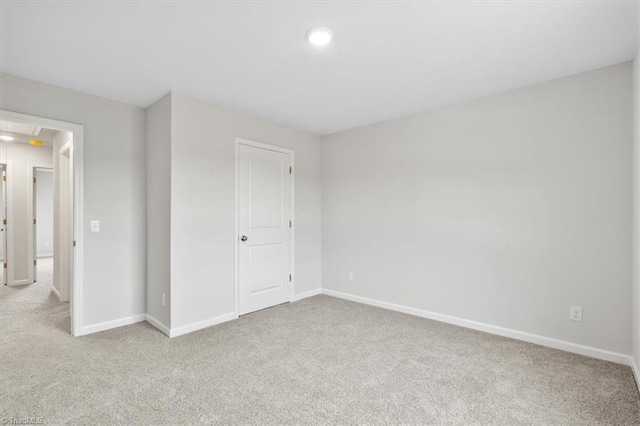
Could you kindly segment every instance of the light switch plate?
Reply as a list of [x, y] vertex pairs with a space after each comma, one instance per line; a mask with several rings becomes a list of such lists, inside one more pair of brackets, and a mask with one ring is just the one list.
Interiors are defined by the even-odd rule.
[[91, 222], [90, 220], [90, 226], [91, 232], [100, 232], [100, 221], [96, 220], [92, 220]]

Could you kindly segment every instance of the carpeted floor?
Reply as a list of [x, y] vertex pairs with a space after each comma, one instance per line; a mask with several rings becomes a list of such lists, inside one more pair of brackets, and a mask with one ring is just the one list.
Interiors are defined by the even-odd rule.
[[1, 288], [0, 359], [0, 415], [4, 418], [42, 417], [45, 423], [104, 424], [434, 424], [557, 425], [640, 424], [640, 399], [631, 370], [627, 367], [324, 296], [319, 296], [247, 315], [238, 320], [170, 340], [145, 322], [81, 338], [70, 338], [68, 304], [59, 304], [49, 290], [46, 273], [40, 272], [40, 282], [24, 288]]

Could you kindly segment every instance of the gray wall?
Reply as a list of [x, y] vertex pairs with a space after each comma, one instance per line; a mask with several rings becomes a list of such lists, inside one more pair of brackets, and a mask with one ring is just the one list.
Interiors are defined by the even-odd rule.
[[[166, 97], [148, 110], [147, 142], [163, 148], [145, 150], [145, 109], [2, 74], [0, 108], [83, 124], [85, 128], [85, 325], [143, 314], [148, 296], [148, 311], [173, 328], [229, 313], [233, 310], [233, 218], [234, 140], [236, 136], [296, 149], [296, 295], [319, 288], [321, 280], [326, 288], [624, 353], [631, 353], [631, 240], [632, 204], [630, 200], [632, 166], [631, 107], [631, 64], [627, 63], [429, 112], [360, 128], [323, 138], [322, 148], [318, 137], [183, 96], [176, 96], [169, 115]], [[155, 272], [159, 278], [171, 273], [175, 315], [169, 325], [168, 308], [160, 309], [158, 291], [169, 288], [166, 278], [146, 293], [146, 218], [151, 229], [170, 229], [171, 235], [158, 235], [159, 258], [167, 259], [171, 240], [173, 269], [165, 262]], [[166, 208], [169, 191], [144, 193], [146, 178], [171, 181], [171, 212]], [[569, 304], [584, 306], [584, 323], [572, 323], [567, 320]], [[102, 220], [102, 233], [90, 234], [87, 223], [92, 219]], [[172, 134], [171, 171], [167, 168], [167, 130]], [[160, 216], [145, 210], [145, 198], [151, 209], [160, 208]], [[346, 271], [355, 271], [355, 281], [346, 281]]]
[[171, 223], [171, 327], [180, 327], [234, 312], [234, 256], [235, 138], [239, 137], [293, 149], [295, 156], [295, 294], [318, 289], [321, 284], [321, 138], [224, 108], [208, 104], [193, 98], [173, 94], [172, 116]]
[[[631, 63], [625, 63], [428, 112], [359, 128], [322, 138], [323, 288], [626, 354], [631, 354], [631, 290], [632, 204]], [[569, 322], [569, 305], [584, 307], [584, 322]], [[348, 270], [354, 271], [354, 281], [346, 281]]]
[[36, 237], [37, 245], [36, 249], [37, 257], [52, 257], [54, 248], [53, 243], [53, 174], [52, 170], [38, 170], [36, 174], [37, 180], [36, 189], [37, 193], [36, 206], [36, 228], [37, 233]]
[[[84, 295], [83, 306], [85, 326], [145, 313], [145, 109], [5, 74], [0, 79], [0, 108], [84, 125], [85, 146], [84, 159], [84, 236]], [[101, 220], [101, 233], [90, 233], [89, 223], [91, 219]]]
[[[171, 192], [171, 95], [168, 94], [147, 108], [146, 116], [147, 122], [147, 160], [147, 252], [147, 313], [168, 328], [171, 328], [170, 303], [170, 281], [171, 268], [170, 261], [171, 239], [171, 214], [170, 210]], [[162, 293], [166, 294], [166, 305], [162, 306]]]

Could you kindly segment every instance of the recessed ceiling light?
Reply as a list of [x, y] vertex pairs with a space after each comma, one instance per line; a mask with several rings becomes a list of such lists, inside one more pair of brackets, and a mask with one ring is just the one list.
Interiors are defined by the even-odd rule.
[[13, 141], [15, 138], [11, 136], [7, 135], [1, 135], [0, 138], [1, 140], [6, 141]]
[[308, 31], [307, 36], [309, 42], [313, 44], [318, 46], [322, 46], [330, 43], [333, 37], [333, 32], [331, 29], [324, 27], [318, 27], [312, 29]]
[[44, 144], [43, 141], [35, 139], [31, 139], [33, 140], [29, 140], [29, 144], [36, 146], [42, 146]]

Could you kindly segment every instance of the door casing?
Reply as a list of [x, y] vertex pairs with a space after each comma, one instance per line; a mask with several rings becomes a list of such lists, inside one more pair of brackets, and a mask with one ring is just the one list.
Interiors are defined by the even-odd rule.
[[37, 192], [36, 188], [37, 184], [35, 180], [38, 169], [54, 170], [53, 169], [52, 165], [44, 164], [30, 163], [28, 166], [28, 182], [30, 182], [28, 189], [28, 200], [32, 201], [27, 207], [27, 213], [29, 225], [27, 232], [28, 241], [27, 242], [28, 264], [32, 266], [29, 270], [28, 278], [31, 283], [35, 283], [37, 280], [37, 269], [36, 265], [37, 255], [37, 238], [36, 229], [37, 227], [33, 220], [36, 218], [37, 209], [36, 200], [37, 196]]
[[290, 189], [291, 193], [290, 198], [290, 207], [292, 224], [290, 235], [290, 267], [292, 276], [290, 290], [289, 300], [291, 303], [294, 299], [295, 280], [296, 276], [295, 271], [295, 229], [296, 225], [295, 214], [295, 152], [290, 149], [237, 137], [235, 139], [235, 200], [234, 223], [234, 272], [235, 302], [234, 311], [235, 317], [239, 317], [239, 273], [240, 275], [239, 251], [240, 247], [239, 242], [240, 235], [239, 230], [240, 225], [239, 220], [239, 201], [240, 197], [239, 188], [240, 175], [239, 158], [239, 147], [241, 145], [273, 151], [290, 155], [292, 168]]
[[69, 184], [73, 182], [73, 169], [69, 166], [73, 164], [73, 146], [70, 142], [66, 142], [55, 154], [58, 158], [57, 181], [59, 186], [59, 190], [57, 199], [59, 212], [58, 221], [59, 237], [57, 243], [59, 255], [55, 262], [58, 271], [54, 278], [55, 282], [56, 275], [60, 286], [60, 292], [59, 296], [61, 301], [68, 301], [70, 297], [70, 289], [68, 284], [72, 282], [73, 266], [74, 259], [68, 255], [73, 249], [73, 222], [68, 219], [72, 216], [72, 208], [70, 201], [74, 197], [72, 185]]

